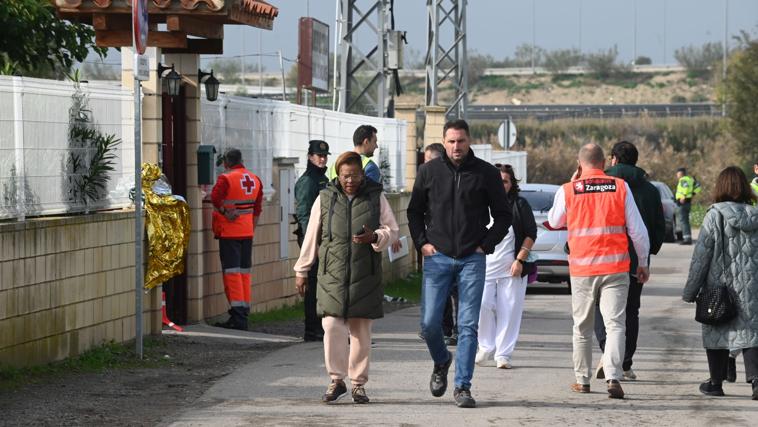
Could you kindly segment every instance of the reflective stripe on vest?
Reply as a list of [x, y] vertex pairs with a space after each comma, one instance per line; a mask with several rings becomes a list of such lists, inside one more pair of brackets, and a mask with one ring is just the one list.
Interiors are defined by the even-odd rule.
[[237, 273], [246, 274], [250, 274], [251, 272], [251, 268], [238, 268], [237, 267], [233, 268], [223, 269], [223, 274]]
[[231, 221], [218, 211], [213, 212], [213, 221], [218, 223], [218, 237], [225, 238], [252, 238], [254, 235], [254, 224], [253, 215], [257, 199], [262, 190], [262, 183], [258, 177], [244, 168], [236, 168], [223, 175], [227, 178], [229, 184], [226, 197], [223, 201], [224, 209], [235, 209], [238, 216], [235, 220]]
[[607, 176], [598, 170], [593, 170], [581, 179], [563, 185], [566, 204], [568, 236], [568, 244], [570, 249], [569, 262], [569, 272], [571, 276], [583, 277], [628, 272], [630, 263], [628, 251], [628, 241], [626, 230], [625, 210], [626, 186], [622, 179]]

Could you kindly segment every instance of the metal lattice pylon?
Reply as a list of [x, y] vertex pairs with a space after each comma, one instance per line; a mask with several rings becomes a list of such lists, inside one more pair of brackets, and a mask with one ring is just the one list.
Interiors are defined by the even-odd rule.
[[[340, 48], [340, 77], [338, 111], [371, 115], [382, 117], [386, 114], [386, 101], [388, 93], [385, 65], [385, 35], [389, 28], [388, 10], [389, 0], [374, 0], [361, 2], [360, 0], [341, 0], [338, 21], [338, 36]], [[369, 30], [369, 40], [360, 40], [370, 45], [366, 54], [361, 50], [354, 39], [356, 32], [364, 28]], [[362, 3], [363, 9], [357, 4]]]
[[[454, 90], [454, 98], [445, 115], [452, 113], [465, 120], [467, 116], [468, 98], [466, 38], [466, 8], [467, 0], [427, 0], [427, 50], [425, 62], [426, 76], [426, 105], [431, 106], [439, 105], [438, 97], [440, 85], [448, 81]], [[450, 44], [443, 45], [441, 31], [447, 35], [451, 32], [453, 37]]]

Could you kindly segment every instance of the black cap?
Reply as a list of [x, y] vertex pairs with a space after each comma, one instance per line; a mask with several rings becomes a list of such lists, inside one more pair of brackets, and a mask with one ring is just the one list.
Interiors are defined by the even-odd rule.
[[309, 143], [308, 154], [323, 154], [330, 155], [328, 143], [322, 140], [310, 140]]

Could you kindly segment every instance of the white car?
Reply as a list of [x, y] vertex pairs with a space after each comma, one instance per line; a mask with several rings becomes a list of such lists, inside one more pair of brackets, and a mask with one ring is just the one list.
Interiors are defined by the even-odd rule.
[[675, 213], [676, 205], [674, 195], [669, 187], [665, 183], [658, 181], [650, 181], [659, 191], [663, 208], [665, 220], [665, 235], [664, 242], [675, 242], [675, 230], [676, 226]]
[[531, 252], [538, 258], [536, 262], [538, 281], [543, 282], [558, 283], [565, 282], [570, 288], [568, 264], [568, 259], [566, 251], [567, 235], [567, 229], [564, 227], [560, 229], [554, 229], [547, 223], [547, 214], [553, 204], [554, 198], [559, 186], [550, 184], [537, 184], [526, 183], [519, 184], [520, 190], [519, 195], [528, 201], [532, 208], [537, 226], [537, 238]]

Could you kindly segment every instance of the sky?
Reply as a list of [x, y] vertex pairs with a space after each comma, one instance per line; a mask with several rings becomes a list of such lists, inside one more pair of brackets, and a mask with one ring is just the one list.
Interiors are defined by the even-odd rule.
[[[585, 53], [608, 49], [617, 46], [620, 60], [630, 62], [635, 56], [635, 11], [636, 7], [636, 54], [650, 57], [654, 64], [675, 64], [674, 49], [688, 45], [701, 45], [706, 42], [720, 42], [724, 39], [725, 6], [728, 2], [728, 30], [730, 38], [741, 30], [748, 30], [754, 38], [758, 38], [758, 0], [468, 0], [467, 43], [469, 51], [492, 55], [496, 59], [513, 57], [516, 46], [532, 42], [533, 31], [536, 45], [548, 50], [579, 47]], [[300, 17], [311, 16], [329, 24], [333, 46], [335, 30], [335, 0], [267, 0], [280, 9], [272, 31], [243, 26], [225, 26], [224, 57], [248, 56], [248, 63], [257, 64], [260, 43], [264, 53], [270, 54], [281, 50], [285, 59], [295, 59], [297, 55], [297, 24]], [[420, 55], [425, 54], [426, 26], [426, 0], [395, 0], [396, 30], [407, 31], [408, 46]], [[262, 58], [264, 68], [271, 71], [279, 70], [278, 59], [272, 56]], [[118, 54], [109, 56], [106, 62], [119, 62]], [[374, 0], [358, 0], [358, 5], [364, 7]], [[213, 58], [203, 57], [204, 64]], [[285, 61], [285, 69], [292, 63]]]

